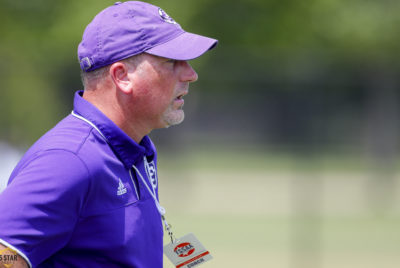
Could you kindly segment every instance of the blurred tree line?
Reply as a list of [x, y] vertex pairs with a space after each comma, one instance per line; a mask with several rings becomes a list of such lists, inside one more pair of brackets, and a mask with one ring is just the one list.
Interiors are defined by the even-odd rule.
[[[383, 156], [397, 153], [398, 114], [400, 75], [399, 56], [400, 26], [400, 0], [312, 0], [308, 1], [280, 0], [213, 0], [191, 1], [178, 0], [164, 1], [149, 1], [162, 7], [187, 30], [214, 37], [220, 40], [218, 49], [193, 62], [201, 78], [193, 87], [195, 108], [187, 107], [192, 119], [180, 126], [180, 136], [189, 139], [208, 137], [217, 141], [247, 143], [261, 143], [273, 146], [316, 147], [342, 147], [365, 148]], [[96, 13], [114, 2], [105, 0], [65, 1], [35, 0], [0, 0], [0, 58], [0, 108], [0, 138], [21, 146], [29, 145], [69, 112], [72, 108], [73, 92], [81, 88], [76, 52], [83, 30]], [[171, 132], [160, 142], [168, 142], [176, 133]]]

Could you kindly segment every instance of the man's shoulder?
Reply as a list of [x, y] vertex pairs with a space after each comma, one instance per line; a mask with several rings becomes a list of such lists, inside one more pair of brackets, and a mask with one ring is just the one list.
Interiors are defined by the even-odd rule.
[[92, 133], [93, 128], [84, 122], [70, 115], [62, 120], [55, 126], [35, 142], [27, 151], [18, 164], [17, 169], [24, 166], [39, 156], [50, 153], [54, 156], [56, 154], [69, 154], [79, 158], [83, 148], [87, 151], [94, 151], [96, 146]]
[[58, 123], [58, 124], [41, 137], [29, 150], [28, 152], [34, 153], [39, 151], [58, 150], [62, 150], [69, 151], [73, 153], [77, 154], [82, 147], [88, 139], [91, 133], [93, 128], [89, 125], [81, 121], [70, 115], [69, 115]]
[[[90, 154], [95, 150], [96, 142], [93, 142], [94, 138], [91, 134], [93, 129], [90, 125], [70, 115], [62, 120], [54, 127], [37, 140], [27, 151], [17, 165], [11, 175], [11, 178], [17, 175], [22, 170], [33, 163], [38, 163], [42, 164], [46, 161], [48, 167], [54, 165], [60, 168], [63, 166], [67, 167], [71, 167], [71, 162], [82, 162], [81, 151], [83, 150], [92, 152], [84, 152], [85, 155]], [[61, 163], [61, 161], [66, 161], [70, 163]]]

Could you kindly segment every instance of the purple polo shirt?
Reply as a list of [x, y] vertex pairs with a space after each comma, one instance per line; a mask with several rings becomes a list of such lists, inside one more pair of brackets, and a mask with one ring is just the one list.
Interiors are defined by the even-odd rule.
[[163, 231], [160, 216], [153, 199], [143, 182], [131, 166], [135, 164], [148, 185], [157, 195], [158, 187], [156, 168], [156, 150], [149, 137], [145, 136], [139, 145], [135, 142], [93, 105], [81, 97], [82, 92], [76, 92], [74, 102], [74, 112], [65, 118], [35, 143], [25, 154], [12, 173], [7, 187], [0, 195], [0, 242], [17, 250], [34, 267], [91, 267], [124, 267], [153, 268], [162, 267], [162, 241]]

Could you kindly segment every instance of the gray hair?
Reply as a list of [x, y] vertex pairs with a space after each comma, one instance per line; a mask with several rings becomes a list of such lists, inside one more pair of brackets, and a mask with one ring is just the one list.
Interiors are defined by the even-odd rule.
[[[108, 65], [89, 72], [85, 72], [81, 70], [81, 80], [85, 90], [90, 90], [90, 85], [94, 83], [96, 84], [104, 81], [104, 79], [108, 77], [109, 70], [111, 65]], [[138, 54], [122, 60], [120, 61], [125, 63], [127, 63], [125, 64], [136, 66], [140, 57], [143, 54]]]

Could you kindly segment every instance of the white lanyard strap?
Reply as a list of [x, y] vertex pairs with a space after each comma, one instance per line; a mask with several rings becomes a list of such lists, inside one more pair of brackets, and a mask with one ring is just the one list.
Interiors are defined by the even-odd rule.
[[[136, 172], [139, 176], [146, 187], [148, 191], [152, 197], [161, 216], [162, 220], [169, 235], [171, 239], [171, 241], [173, 244], [176, 240], [171, 230], [171, 227], [166, 220], [165, 216], [166, 210], [160, 204], [156, 196], [155, 189], [153, 189], [154, 191], [151, 190], [143, 177], [140, 172], [136, 167], [135, 165], [132, 165]], [[71, 114], [75, 117], [86, 122], [99, 132], [99, 133], [104, 139], [108, 144], [108, 141], [107, 139], [102, 133], [92, 122], [81, 116], [72, 111]], [[146, 158], [145, 161], [145, 165], [148, 165], [147, 160]], [[135, 188], [136, 193], [137, 195], [136, 186]], [[149, 167], [144, 167], [147, 168]]]
[[132, 165], [132, 166], [141, 179], [146, 188], [152, 197], [160, 214], [166, 230], [168, 233], [171, 239], [171, 241], [173, 244], [176, 240], [172, 232], [171, 227], [166, 220], [165, 215], [166, 211], [160, 204], [156, 196], [155, 192], [152, 191], [146, 182], [142, 175], [138, 169], [135, 165]]
[[142, 175], [135, 165], [131, 166], [134, 168], [136, 172], [139, 176], [141, 179], [143, 183], [146, 187], [148, 191], [154, 200], [154, 201], [159, 212], [161, 216], [164, 216], [166, 212], [166, 211], [160, 204], [155, 194], [150, 188], [146, 182]]
[[77, 114], [73, 111], [72, 110], [71, 115], [87, 123], [91, 126], [102, 136], [104, 140], [108, 143], [108, 140], [107, 139], [103, 134], [97, 127], [97, 126], [92, 123], [92, 122], [85, 118]]

